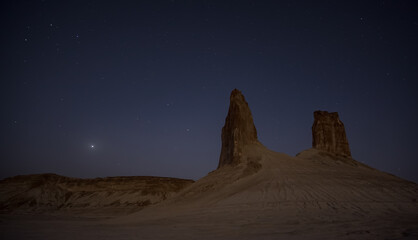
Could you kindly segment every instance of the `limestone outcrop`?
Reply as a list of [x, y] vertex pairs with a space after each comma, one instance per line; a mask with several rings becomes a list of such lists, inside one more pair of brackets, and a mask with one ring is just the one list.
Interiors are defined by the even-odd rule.
[[330, 113], [326, 111], [314, 111], [314, 122], [312, 128], [313, 143], [312, 144], [313, 148], [325, 151], [341, 156], [347, 157], [351, 157], [351, 153], [349, 147], [348, 141], [346, 135], [344, 124], [340, 120], [337, 112]]
[[228, 114], [226, 118], [224, 127], [222, 129], [222, 148], [218, 168], [230, 164], [238, 164], [241, 160], [242, 150], [245, 145], [254, 143], [258, 143], [257, 133], [249, 107], [242, 93], [239, 90], [235, 89], [231, 92], [230, 99], [230, 104]]

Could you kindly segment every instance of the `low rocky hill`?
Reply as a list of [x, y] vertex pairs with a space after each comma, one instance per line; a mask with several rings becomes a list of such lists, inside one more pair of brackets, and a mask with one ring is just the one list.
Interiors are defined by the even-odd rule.
[[0, 181], [0, 213], [21, 212], [35, 212], [39, 213], [61, 211], [59, 212], [86, 213], [95, 213], [106, 212], [106, 214], [113, 213], [124, 213], [139, 210], [146, 206], [158, 203], [186, 187], [195, 181], [191, 180], [165, 177], [134, 176], [126, 177], [112, 177], [89, 179], [73, 178], [52, 174], [36, 174], [32, 175], [24, 175], [7, 178]]

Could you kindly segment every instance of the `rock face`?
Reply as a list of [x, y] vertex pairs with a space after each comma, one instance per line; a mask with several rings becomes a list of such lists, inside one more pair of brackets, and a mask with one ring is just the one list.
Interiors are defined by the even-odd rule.
[[230, 96], [230, 104], [228, 114], [226, 118], [224, 127], [222, 129], [222, 148], [218, 168], [230, 164], [238, 164], [241, 160], [242, 149], [246, 145], [253, 143], [258, 143], [257, 133], [249, 106], [240, 90], [234, 89]]
[[338, 155], [346, 157], [351, 157], [349, 146], [345, 131], [344, 124], [340, 120], [337, 112], [330, 113], [326, 111], [314, 111], [314, 122], [312, 127], [313, 143], [313, 148], [325, 151]]

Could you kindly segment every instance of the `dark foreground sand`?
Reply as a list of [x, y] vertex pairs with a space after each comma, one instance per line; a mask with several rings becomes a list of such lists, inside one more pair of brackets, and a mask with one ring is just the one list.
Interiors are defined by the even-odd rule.
[[80, 217], [68, 215], [0, 215], [0, 239], [7, 239], [136, 239], [267, 239], [418, 239], [418, 229], [417, 218], [414, 214], [399, 216], [394, 215], [390, 218], [384, 218], [371, 214], [367, 216], [332, 216], [320, 211], [315, 213], [293, 215], [294, 211], [277, 208], [268, 208], [255, 212], [249, 207], [247, 212], [244, 206], [239, 209], [233, 207], [229, 209], [220, 208], [196, 210], [192, 212], [164, 218], [148, 219], [143, 221], [139, 219], [134, 223], [127, 223], [123, 219], [115, 218], [87, 216]]

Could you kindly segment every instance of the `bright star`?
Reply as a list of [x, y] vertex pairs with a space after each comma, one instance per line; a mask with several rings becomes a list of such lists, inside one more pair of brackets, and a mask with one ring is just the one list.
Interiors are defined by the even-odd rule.
[[96, 147], [93, 145], [89, 146], [93, 149]]

